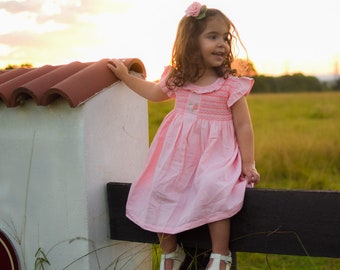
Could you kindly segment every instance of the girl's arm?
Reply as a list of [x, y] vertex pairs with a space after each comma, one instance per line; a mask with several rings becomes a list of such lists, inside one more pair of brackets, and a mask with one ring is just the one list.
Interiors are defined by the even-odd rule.
[[162, 90], [159, 84], [141, 79], [132, 75], [128, 73], [128, 69], [121, 60], [116, 59], [112, 59], [108, 61], [108, 68], [121, 80], [132, 90], [141, 96], [149, 100], [154, 101], [162, 101], [170, 98], [162, 91]]
[[255, 167], [254, 152], [254, 137], [252, 124], [247, 102], [245, 97], [243, 97], [235, 103], [232, 107], [233, 122], [238, 143], [241, 155], [242, 163], [242, 173], [244, 177], [246, 177], [249, 183], [257, 184], [260, 180], [260, 176]]

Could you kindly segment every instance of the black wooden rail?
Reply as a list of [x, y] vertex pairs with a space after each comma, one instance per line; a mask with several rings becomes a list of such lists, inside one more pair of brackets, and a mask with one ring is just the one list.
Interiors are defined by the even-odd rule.
[[[268, 254], [277, 254], [340, 258], [340, 192], [334, 191], [313, 191], [260, 189], [247, 189], [243, 209], [231, 219], [231, 234], [230, 247], [233, 253], [238, 252], [252, 252]], [[111, 239], [135, 242], [152, 243], [158, 243], [156, 234], [142, 229], [125, 217], [125, 206], [130, 186], [126, 183], [107, 183], [108, 202], [110, 217], [110, 227]], [[209, 250], [211, 246], [207, 225], [178, 234], [178, 239], [190, 254], [198, 251]], [[208, 257], [203, 258], [204, 264]]]

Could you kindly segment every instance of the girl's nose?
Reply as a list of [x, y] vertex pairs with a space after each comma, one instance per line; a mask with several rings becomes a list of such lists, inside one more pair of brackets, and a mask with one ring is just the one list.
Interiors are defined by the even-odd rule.
[[222, 41], [218, 41], [217, 46], [218, 47], [220, 48], [225, 46], [225, 43]]
[[219, 38], [217, 42], [217, 46], [221, 47], [226, 45], [224, 44], [226, 43], [224, 39], [225, 38]]

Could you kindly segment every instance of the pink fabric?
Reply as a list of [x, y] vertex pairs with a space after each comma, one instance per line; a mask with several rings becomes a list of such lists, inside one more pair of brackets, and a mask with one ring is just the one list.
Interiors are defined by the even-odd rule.
[[211, 85], [207, 87], [200, 87], [191, 84], [170, 92], [165, 86], [166, 70], [160, 82], [162, 89], [170, 96], [176, 98], [176, 103], [174, 108], [164, 119], [151, 145], [145, 169], [138, 180], [131, 187], [126, 208], [126, 216], [145, 230], [173, 234], [233, 216], [240, 210], [243, 204], [245, 189], [247, 184], [245, 180], [240, 179], [241, 171], [241, 160], [238, 146], [235, 136], [230, 107], [239, 99], [249, 93], [253, 84], [253, 80], [249, 78], [238, 78], [231, 76], [227, 79], [219, 78]]

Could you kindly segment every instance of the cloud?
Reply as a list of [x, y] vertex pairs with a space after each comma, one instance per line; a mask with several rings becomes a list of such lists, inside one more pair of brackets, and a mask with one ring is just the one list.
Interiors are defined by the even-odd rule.
[[[64, 24], [57, 23], [55, 19], [58, 15], [52, 16], [40, 23], [33, 17], [29, 20], [26, 13], [22, 14], [15, 14], [15, 21], [20, 18], [18, 29], [11, 29], [11, 31], [0, 34], [0, 68], [10, 64], [32, 63], [35, 67], [46, 64], [59, 64], [75, 60], [79, 60], [79, 50], [83, 46], [93, 47], [96, 41], [95, 34], [95, 28], [91, 22], [82, 21], [77, 19], [69, 19], [67, 24], [63, 19]], [[22, 24], [26, 25], [26, 29], [21, 27]]]
[[35, 12], [40, 9], [41, 3], [38, 3], [41, 1], [36, 1], [32, 0], [34, 1], [8, 1], [0, 2], [0, 9], [3, 9], [10, 13], [17, 14], [15, 13], [28, 12]]
[[[109, 13], [113, 15], [123, 13], [132, 7], [132, 1], [102, 0], [97, 1], [89, 0], [33, 0], [11, 1], [0, 1], [0, 15], [11, 27], [2, 27], [0, 33], [5, 33], [7, 28], [7, 32], [27, 29], [29, 31], [36, 31], [41, 32], [41, 29], [46, 29], [45, 24], [52, 27], [48, 31], [58, 28], [58, 30], [62, 27], [74, 27], [79, 24], [79, 18], [86, 16], [95, 16], [104, 13]], [[59, 29], [56, 25], [60, 25]]]
[[21, 31], [5, 34], [0, 36], [0, 43], [5, 42], [7, 46], [4, 55], [0, 55], [0, 66], [4, 66], [11, 64], [31, 63], [35, 66], [40, 66], [46, 64], [51, 64], [55, 65], [73, 61], [80, 60], [82, 47], [93, 48], [96, 44], [96, 39], [90, 38], [94, 36], [94, 32], [91, 26], [84, 26], [76, 29], [68, 28], [63, 30], [41, 34], [35, 32]]
[[[75, 1], [66, 0], [48, 1], [30, 0], [26, 1], [14, 1], [0, 2], [0, 17], [9, 23], [7, 27], [0, 29], [0, 67], [12, 64], [31, 63], [35, 66], [47, 64], [60, 64], [72, 61], [95, 61], [102, 58], [111, 57], [140, 57], [144, 59], [161, 59], [161, 55], [169, 56], [170, 48], [167, 49], [167, 53], [161, 51], [167, 46], [160, 44], [171, 34], [164, 27], [169, 24], [168, 17], [154, 11], [163, 9], [170, 13], [170, 3], [165, 4], [147, 0], [141, 2], [137, 0], [120, 1], [110, 0], [101, 0], [95, 1], [91, 0]], [[157, 46], [159, 49], [150, 51], [151, 46]], [[161, 61], [161, 69], [164, 65], [164, 61]], [[153, 38], [146, 38], [150, 33]], [[168, 43], [172, 44], [173, 37]], [[153, 24], [156, 28], [149, 28]], [[174, 30], [176, 26], [174, 22], [173, 26]]]
[[0, 29], [0, 44], [1, 48], [0, 53], [1, 65], [5, 65], [8, 63], [28, 61], [33, 57], [42, 61], [52, 55], [57, 60], [57, 58], [63, 59], [65, 54], [76, 55], [74, 47], [78, 44], [87, 44], [91, 46], [95, 32], [94, 27], [91, 22], [81, 20], [81, 16], [90, 12], [94, 4], [90, 1], [80, 1], [64, 0], [54, 1], [46, 0], [42, 1], [36, 0], [30, 0], [26, 1], [0, 1], [0, 16], [7, 26]]
[[81, 2], [79, 1], [56, 1], [46, 0], [42, 1], [32, 0], [27, 1], [14, 1], [0, 2], [0, 9], [8, 13], [13, 15], [12, 17], [14, 18], [19, 16], [23, 17], [24, 15], [34, 17], [37, 24], [43, 24], [48, 21], [52, 21], [56, 23], [63, 24], [71, 24], [77, 19], [77, 15], [80, 9], [82, 9]]

